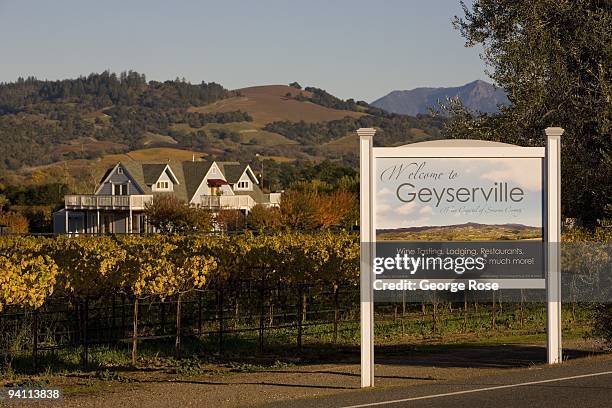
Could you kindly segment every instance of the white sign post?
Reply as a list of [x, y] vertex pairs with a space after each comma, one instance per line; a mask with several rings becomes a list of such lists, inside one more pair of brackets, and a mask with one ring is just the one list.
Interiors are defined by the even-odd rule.
[[373, 148], [373, 138], [376, 131], [372, 128], [361, 128], [356, 131], [360, 139], [360, 236], [361, 250], [360, 273], [361, 337], [361, 387], [374, 387], [374, 381], [374, 298], [374, 284], [373, 263], [376, 251], [376, 238], [377, 222], [376, 214], [377, 158], [382, 162], [389, 159], [424, 158], [432, 162], [442, 159], [484, 159], [489, 161], [522, 159], [533, 160], [545, 160], [543, 165], [545, 184], [541, 186], [543, 193], [543, 212], [541, 220], [544, 232], [543, 241], [546, 248], [545, 254], [544, 279], [499, 279], [500, 288], [517, 289], [547, 289], [547, 360], [550, 365], [562, 362], [561, 349], [561, 308], [560, 241], [560, 137], [564, 130], [560, 128], [546, 128], [547, 147], [523, 147], [494, 142], [467, 140], [447, 140], [427, 142], [395, 147]]
[[361, 338], [361, 387], [374, 387], [374, 339], [373, 298], [373, 275], [372, 271], [374, 243], [373, 206], [373, 146], [373, 137], [376, 131], [371, 128], [360, 128], [357, 132], [360, 138], [360, 242], [361, 248], [360, 271], [360, 316]]
[[547, 257], [546, 261], [547, 283], [547, 359], [549, 364], [562, 363], [561, 330], [561, 271], [560, 267], [561, 215], [560, 201], [561, 191], [561, 176], [560, 157], [561, 149], [560, 138], [564, 131], [561, 127], [549, 127], [544, 130], [547, 136], [546, 159], [547, 200], [546, 205], [546, 232]]

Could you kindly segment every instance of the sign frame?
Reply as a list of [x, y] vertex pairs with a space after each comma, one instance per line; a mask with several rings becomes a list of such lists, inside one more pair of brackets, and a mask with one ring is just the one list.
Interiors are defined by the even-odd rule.
[[[396, 147], [373, 147], [373, 140], [376, 130], [372, 128], [361, 128], [357, 130], [360, 141], [360, 240], [361, 247], [360, 276], [361, 380], [361, 388], [374, 386], [374, 346], [373, 273], [372, 268], [375, 251], [376, 233], [375, 228], [376, 200], [374, 199], [376, 158], [543, 158], [543, 206], [542, 210], [543, 240], [546, 247], [545, 256], [545, 286], [541, 285], [537, 282], [532, 282], [532, 288], [547, 290], [547, 360], [550, 365], [562, 362], [561, 337], [561, 304], [560, 253], [559, 249], [561, 220], [560, 215], [560, 137], [565, 131], [561, 128], [547, 128], [545, 132], [547, 139], [547, 147], [523, 147], [504, 143], [474, 140], [445, 140], [415, 143]], [[511, 288], [513, 284], [509, 283], [504, 288]], [[524, 284], [531, 284], [525, 280]]]

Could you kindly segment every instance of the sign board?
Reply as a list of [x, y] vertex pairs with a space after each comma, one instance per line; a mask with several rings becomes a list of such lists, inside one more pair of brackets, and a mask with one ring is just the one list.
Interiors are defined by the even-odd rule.
[[397, 290], [425, 290], [429, 288], [453, 291], [471, 289], [548, 289], [548, 359], [550, 363], [560, 362], [560, 284], [557, 246], [549, 244], [559, 242], [560, 228], [559, 199], [559, 140], [563, 130], [559, 128], [547, 128], [548, 147], [521, 147], [502, 143], [470, 140], [448, 140], [419, 143], [396, 147], [373, 147], [374, 128], [357, 130], [360, 137], [361, 169], [361, 281], [362, 387], [373, 386], [373, 311], [374, 291]]

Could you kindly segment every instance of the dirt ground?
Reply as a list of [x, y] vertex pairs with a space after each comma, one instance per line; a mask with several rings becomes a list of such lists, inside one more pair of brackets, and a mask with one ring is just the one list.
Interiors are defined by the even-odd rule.
[[[348, 356], [345, 361], [328, 364], [299, 364], [250, 372], [231, 372], [213, 369], [203, 374], [183, 375], [154, 371], [125, 372], [110, 378], [101, 379], [84, 374], [69, 376], [53, 376], [46, 388], [59, 387], [64, 394], [63, 400], [53, 403], [28, 403], [27, 406], [91, 407], [145, 406], [150, 408], [203, 406], [226, 407], [239, 407], [264, 405], [269, 402], [327, 395], [358, 389], [360, 382], [358, 356]], [[507, 345], [463, 347], [450, 347], [442, 352], [416, 351], [406, 346], [384, 346], [377, 348], [376, 371], [376, 388], [415, 385], [463, 378], [496, 375], [511, 370], [542, 369], [546, 351], [543, 345], [522, 345]], [[586, 358], [611, 359], [612, 355], [604, 353], [594, 344], [584, 341], [574, 341], [564, 346], [568, 365]]]

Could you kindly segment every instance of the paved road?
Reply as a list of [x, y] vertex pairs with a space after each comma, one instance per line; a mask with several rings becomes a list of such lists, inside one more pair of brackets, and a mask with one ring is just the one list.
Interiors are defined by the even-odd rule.
[[462, 408], [494, 407], [566, 408], [612, 407], [612, 360], [587, 360], [554, 367], [543, 367], [514, 371], [505, 374], [475, 379], [397, 388], [362, 390], [321, 398], [286, 401], [267, 405], [269, 407], [299, 408], [304, 407], [381, 408], [418, 407]]

